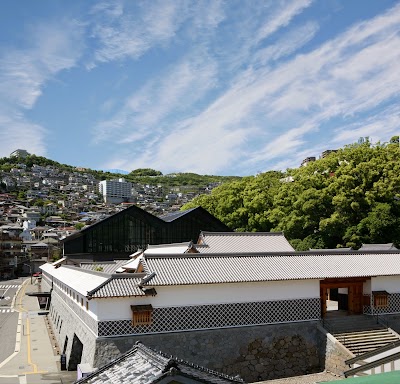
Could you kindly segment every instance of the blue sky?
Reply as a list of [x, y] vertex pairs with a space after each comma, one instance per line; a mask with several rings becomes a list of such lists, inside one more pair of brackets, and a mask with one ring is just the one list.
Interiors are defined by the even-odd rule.
[[400, 1], [380, 0], [245, 0], [152, 1], [2, 0], [0, 16], [0, 156], [7, 156], [17, 148], [67, 164], [98, 169], [121, 169], [154, 168], [164, 173], [183, 172], [224, 175], [250, 175], [269, 170], [297, 167], [306, 156], [319, 156], [321, 152], [355, 142], [362, 136], [368, 136], [374, 141], [386, 141], [400, 133]]

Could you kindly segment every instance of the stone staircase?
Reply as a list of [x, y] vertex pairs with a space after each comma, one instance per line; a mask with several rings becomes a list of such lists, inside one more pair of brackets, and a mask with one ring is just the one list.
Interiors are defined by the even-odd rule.
[[337, 340], [355, 355], [363, 354], [397, 341], [400, 340], [400, 336], [383, 325], [378, 323], [375, 317], [359, 315], [355, 315], [328, 319], [329, 320], [324, 320], [324, 328], [328, 330]]

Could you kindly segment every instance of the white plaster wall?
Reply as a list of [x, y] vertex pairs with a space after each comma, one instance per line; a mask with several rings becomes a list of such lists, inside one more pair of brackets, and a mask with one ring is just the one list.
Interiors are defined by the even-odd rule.
[[372, 277], [371, 280], [371, 290], [374, 291], [385, 290], [389, 293], [399, 293], [400, 291], [400, 276], [380, 276], [376, 277]]
[[371, 280], [367, 280], [367, 281], [363, 283], [363, 294], [371, 294]]
[[[319, 280], [304, 280], [300, 281], [271, 282], [249, 283], [225, 284], [209, 284], [190, 286], [172, 286], [156, 287], [157, 295], [153, 297], [121, 298], [116, 298], [91, 300], [91, 310], [92, 312], [96, 309], [98, 320], [106, 320], [129, 319], [131, 315], [130, 305], [137, 305], [150, 304], [154, 307], [165, 307], [233, 303], [237, 303], [255, 301], [266, 301], [311, 298], [319, 298]], [[92, 305], [95, 300], [97, 305]]]

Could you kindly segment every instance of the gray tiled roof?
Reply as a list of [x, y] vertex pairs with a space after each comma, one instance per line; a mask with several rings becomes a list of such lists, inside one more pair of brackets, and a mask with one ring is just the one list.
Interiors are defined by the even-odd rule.
[[365, 253], [356, 251], [352, 252], [313, 253], [309, 252], [303, 253], [235, 255], [226, 255], [222, 254], [214, 255], [195, 254], [152, 256], [146, 257], [145, 266], [146, 273], [156, 272], [155, 276], [149, 281], [148, 285], [153, 286], [248, 282], [312, 279], [379, 276], [400, 275], [400, 252], [393, 252]]
[[387, 243], [383, 244], [362, 244], [361, 248], [359, 249], [362, 251], [380, 251], [397, 250], [393, 243]]
[[116, 270], [122, 266], [122, 265], [126, 264], [130, 261], [128, 260], [113, 260], [115, 261], [99, 262], [81, 262], [80, 267], [87, 270], [97, 271], [100, 266], [102, 269], [101, 271], [105, 273], [110, 274], [116, 273]]
[[122, 355], [117, 359], [84, 378], [74, 383], [81, 384], [85, 383], [92, 384], [123, 384], [127, 383], [134, 384], [148, 384], [158, 382], [168, 375], [172, 378], [178, 376], [178, 380], [182, 376], [198, 382], [214, 384], [243, 383], [241, 379], [230, 377], [226, 375], [209, 370], [206, 368], [192, 364], [153, 350], [138, 342], [131, 350]]
[[282, 232], [212, 232], [202, 231], [199, 238], [200, 243], [208, 246], [198, 247], [197, 250], [201, 253], [239, 253], [243, 252], [247, 253], [260, 252], [258, 253], [277, 252], [289, 252], [294, 250], [285, 237]]
[[118, 276], [115, 275], [98, 287], [92, 291], [88, 292], [88, 296], [92, 298], [98, 298], [121, 297], [128, 297], [145, 296], [152, 293], [145, 289], [141, 288], [142, 277], [132, 277], [124, 275]]

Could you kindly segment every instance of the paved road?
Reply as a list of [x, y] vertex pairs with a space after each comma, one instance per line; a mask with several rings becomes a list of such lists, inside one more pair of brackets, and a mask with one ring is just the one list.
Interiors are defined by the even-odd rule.
[[2, 314], [0, 310], [0, 338], [1, 342], [0, 353], [0, 362], [4, 361], [7, 357], [14, 353], [15, 349], [16, 337], [19, 313], [15, 311], [3, 313]]
[[16, 294], [20, 288], [23, 281], [22, 279], [14, 279], [12, 280], [4, 280], [0, 281], [0, 338], [1, 342], [0, 355], [0, 362], [4, 360], [15, 351], [15, 343], [18, 321], [18, 312], [14, 309], [13, 304], [15, 301]]
[[[37, 297], [26, 296], [25, 292], [38, 291], [37, 281], [30, 282], [30, 278], [25, 280], [14, 300], [10, 299], [2, 308], [11, 312], [0, 312], [0, 320], [4, 320], [3, 329], [0, 329], [0, 384], [37, 384], [41, 383], [52, 384], [61, 384], [73, 383], [76, 379], [76, 372], [59, 371], [59, 357], [55, 352], [55, 347], [49, 337], [44, 315], [44, 311], [39, 308]], [[7, 346], [12, 345], [12, 352], [3, 351], [3, 337], [6, 341]], [[11, 285], [11, 280], [6, 283]], [[5, 282], [0, 282], [1, 286]], [[13, 289], [18, 290], [18, 288], [8, 288]]]

